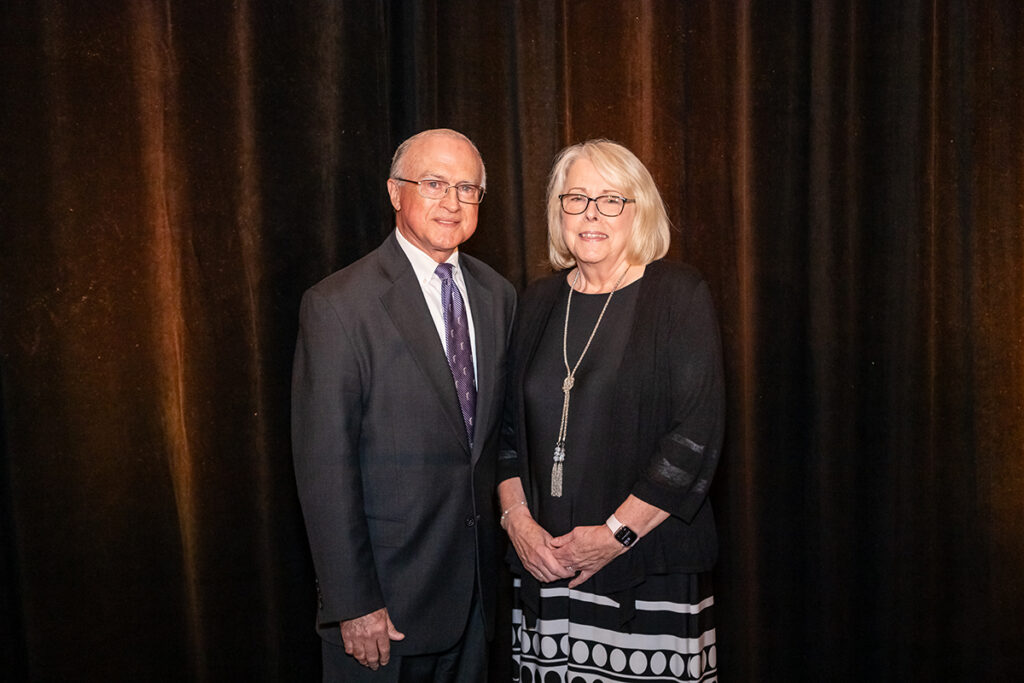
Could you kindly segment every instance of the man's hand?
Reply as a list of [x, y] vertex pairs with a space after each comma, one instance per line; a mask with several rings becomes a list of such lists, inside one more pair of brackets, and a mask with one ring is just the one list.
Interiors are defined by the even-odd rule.
[[404, 635], [396, 629], [391, 620], [385, 607], [358, 618], [342, 621], [340, 627], [346, 653], [352, 656], [361, 664], [373, 670], [388, 664], [390, 657], [390, 640], [404, 640]]

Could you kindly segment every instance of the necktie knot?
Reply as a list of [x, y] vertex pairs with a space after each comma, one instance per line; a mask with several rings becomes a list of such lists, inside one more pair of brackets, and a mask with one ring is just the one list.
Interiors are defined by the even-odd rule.
[[441, 280], [452, 279], [453, 275], [453, 265], [450, 263], [441, 263], [435, 268], [435, 273]]

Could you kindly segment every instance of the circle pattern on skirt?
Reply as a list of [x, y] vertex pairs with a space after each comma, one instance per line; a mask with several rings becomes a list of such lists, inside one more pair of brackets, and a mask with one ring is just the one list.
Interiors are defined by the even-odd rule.
[[[713, 644], [697, 654], [689, 655], [665, 651], [625, 650], [613, 647], [610, 652], [602, 643], [590, 643], [580, 640], [570, 642], [569, 636], [542, 636], [536, 633], [530, 634], [521, 630], [515, 639], [522, 653], [546, 659], [566, 658], [570, 664], [591, 665], [600, 668], [609, 667], [613, 672], [636, 676], [649, 675], [670, 675], [677, 678], [698, 679], [710, 669], [715, 669], [717, 664], [717, 649]], [[543, 674], [534, 673], [528, 668], [522, 668], [520, 674], [522, 683], [585, 683], [590, 679], [583, 676], [572, 676], [572, 680], [563, 679], [562, 673], [550, 671]]]

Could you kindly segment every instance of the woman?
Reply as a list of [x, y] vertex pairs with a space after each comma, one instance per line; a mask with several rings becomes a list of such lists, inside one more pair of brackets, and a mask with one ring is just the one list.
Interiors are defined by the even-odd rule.
[[669, 220], [650, 173], [628, 149], [607, 140], [594, 140], [568, 147], [557, 157], [548, 186], [549, 258], [558, 273], [531, 286], [523, 296], [510, 351], [512, 367], [498, 489], [502, 511], [501, 523], [514, 545], [513, 570], [520, 575], [515, 615], [514, 666], [522, 683], [617, 681], [710, 681], [718, 678], [710, 573], [718, 548], [707, 494], [719, 455], [723, 430], [724, 394], [717, 324], [708, 288], [694, 268], [661, 262], [669, 247]]

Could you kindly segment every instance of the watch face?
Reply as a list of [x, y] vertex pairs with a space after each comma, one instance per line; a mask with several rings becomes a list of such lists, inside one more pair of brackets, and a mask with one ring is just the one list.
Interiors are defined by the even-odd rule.
[[637, 534], [628, 527], [623, 524], [614, 535], [621, 544], [627, 547], [631, 546], [637, 539]]

